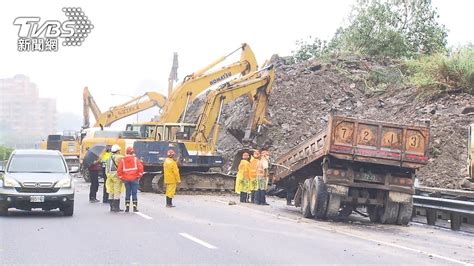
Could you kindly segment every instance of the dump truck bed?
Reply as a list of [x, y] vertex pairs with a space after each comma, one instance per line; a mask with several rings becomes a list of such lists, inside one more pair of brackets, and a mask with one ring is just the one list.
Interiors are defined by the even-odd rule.
[[274, 163], [278, 166], [273, 172], [273, 182], [277, 183], [305, 171], [310, 167], [313, 174], [321, 174], [320, 165], [324, 157], [335, 158], [342, 160], [412, 169], [417, 169], [426, 164], [428, 160], [427, 154], [429, 139], [429, 126], [407, 125], [358, 119], [341, 116], [331, 116], [328, 125], [327, 129], [292, 149], [278, 158]]

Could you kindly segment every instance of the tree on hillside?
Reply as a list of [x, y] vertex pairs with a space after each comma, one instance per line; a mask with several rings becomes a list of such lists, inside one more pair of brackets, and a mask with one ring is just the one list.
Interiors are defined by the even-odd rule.
[[[411, 58], [421, 55], [432, 54], [446, 49], [447, 28], [437, 21], [439, 17], [437, 10], [432, 6], [430, 0], [358, 0], [357, 4], [352, 8], [348, 25], [344, 27], [340, 27], [325, 49], [324, 51], [358, 53], [374, 56], [388, 56], [398, 58], [404, 57]], [[306, 60], [299, 55], [301, 50], [312, 46], [299, 41], [297, 45], [298, 49], [293, 54], [296, 60]], [[302, 54], [318, 54], [310, 51]], [[316, 39], [317, 44], [322, 42]]]

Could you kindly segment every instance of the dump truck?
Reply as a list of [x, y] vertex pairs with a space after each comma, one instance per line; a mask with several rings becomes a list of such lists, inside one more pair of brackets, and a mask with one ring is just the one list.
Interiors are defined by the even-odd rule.
[[292, 196], [296, 207], [300, 207], [303, 217], [309, 218], [313, 217], [321, 219], [338, 219], [345, 218], [355, 211], [362, 213], [360, 209], [365, 208], [371, 221], [389, 224], [407, 225], [412, 216], [415, 172], [428, 162], [429, 130], [429, 124], [421, 125], [407, 125], [358, 119], [331, 114], [326, 129], [277, 158], [273, 165], [271, 172], [271, 179], [275, 187], [285, 189], [288, 194]]

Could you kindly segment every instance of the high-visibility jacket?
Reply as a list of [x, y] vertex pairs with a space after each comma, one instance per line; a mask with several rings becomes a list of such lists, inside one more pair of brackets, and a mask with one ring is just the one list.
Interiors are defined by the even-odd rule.
[[180, 183], [181, 181], [179, 170], [177, 163], [173, 158], [166, 158], [163, 165], [164, 175], [164, 183], [167, 184]]
[[264, 177], [265, 175], [264, 161], [263, 159], [259, 159], [257, 163], [256, 172], [257, 177]]
[[257, 165], [259, 161], [259, 159], [252, 156], [250, 162], [250, 179], [255, 179], [257, 175]]
[[134, 181], [140, 178], [143, 174], [143, 165], [141, 161], [139, 159], [132, 155], [128, 155], [124, 157], [120, 161], [117, 167], [117, 175], [124, 181]]
[[250, 178], [250, 164], [248, 160], [241, 160], [241, 161], [238, 168], [238, 175], [241, 174], [243, 179], [249, 180]]
[[101, 156], [101, 160], [103, 163], [107, 163], [108, 159], [110, 158], [111, 154], [110, 152], [106, 152]]
[[106, 172], [107, 175], [116, 175], [117, 167], [123, 157], [122, 155], [118, 154], [111, 154], [107, 161]]

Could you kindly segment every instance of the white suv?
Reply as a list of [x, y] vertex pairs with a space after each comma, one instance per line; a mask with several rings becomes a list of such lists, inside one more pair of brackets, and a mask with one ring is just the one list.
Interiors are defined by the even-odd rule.
[[0, 170], [0, 216], [7, 216], [9, 208], [15, 208], [25, 210], [30, 210], [34, 208], [40, 208], [44, 210], [50, 210], [58, 208], [62, 211], [65, 216], [72, 216], [74, 212], [74, 183], [64, 158], [59, 151], [49, 150], [15, 150], [11, 155], [4, 169]]

